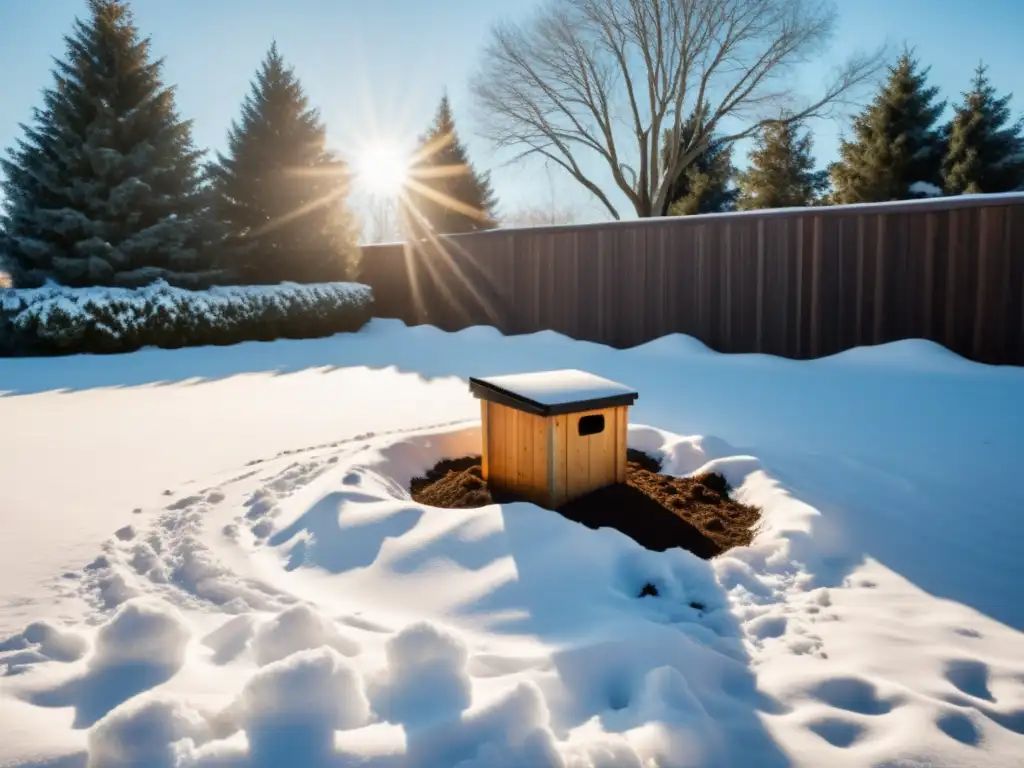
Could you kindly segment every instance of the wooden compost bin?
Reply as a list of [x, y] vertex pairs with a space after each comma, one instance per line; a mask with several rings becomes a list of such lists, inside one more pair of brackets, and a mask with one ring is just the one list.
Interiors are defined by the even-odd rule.
[[571, 500], [608, 485], [626, 482], [628, 410], [639, 395], [627, 386], [579, 370], [559, 370], [485, 378], [470, 378], [470, 390], [481, 402], [483, 476], [492, 489], [526, 499], [548, 508], [556, 508]]

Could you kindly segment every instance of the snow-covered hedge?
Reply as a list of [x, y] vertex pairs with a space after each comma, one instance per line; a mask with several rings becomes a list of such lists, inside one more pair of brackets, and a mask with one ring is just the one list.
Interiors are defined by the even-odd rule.
[[128, 352], [147, 346], [170, 348], [188, 346], [233, 344], [244, 341], [318, 337], [360, 329], [370, 318], [373, 298], [369, 287], [353, 283], [296, 284], [288, 283], [270, 286], [226, 286], [191, 292], [160, 282], [138, 289], [114, 288], [72, 288], [51, 284], [35, 289], [0, 289], [0, 355], [14, 355]]

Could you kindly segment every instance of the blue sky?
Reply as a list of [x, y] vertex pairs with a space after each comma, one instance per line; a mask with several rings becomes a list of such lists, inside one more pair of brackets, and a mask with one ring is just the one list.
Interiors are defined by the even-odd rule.
[[[166, 57], [165, 80], [176, 85], [179, 112], [193, 121], [197, 145], [218, 150], [266, 48], [274, 37], [328, 123], [332, 145], [348, 154], [359, 139], [381, 133], [408, 143], [427, 126], [443, 90], [450, 92], [458, 126], [477, 166], [491, 171], [504, 210], [548, 198], [553, 186], [555, 195], [580, 207], [587, 218], [603, 217], [602, 210], [570, 180], [548, 174], [538, 162], [507, 167], [474, 132], [473, 112], [467, 91], [468, 76], [476, 67], [489, 28], [495, 21], [528, 13], [540, 0], [196, 0], [134, 0], [135, 17], [144, 34], [151, 35], [155, 54]], [[979, 60], [984, 58], [997, 89], [1019, 93], [1013, 106], [1024, 113], [1024, 2], [1014, 0], [839, 0], [841, 19], [838, 35], [825, 59], [802, 76], [810, 93], [824, 68], [853, 51], [886, 42], [913, 45], [947, 98], [958, 99]], [[50, 78], [51, 57], [63, 53], [62, 36], [85, 7], [84, 0], [6, 0], [0, 8], [0, 146], [10, 146]], [[813, 122], [818, 160], [822, 164], [834, 158], [842, 122]]]

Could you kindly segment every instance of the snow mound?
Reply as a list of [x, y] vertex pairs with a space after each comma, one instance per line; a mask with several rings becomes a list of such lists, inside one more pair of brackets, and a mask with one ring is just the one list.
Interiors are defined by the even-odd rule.
[[176, 671], [182, 664], [191, 633], [183, 618], [172, 607], [147, 599], [135, 599], [123, 605], [106, 624], [99, 629], [92, 655], [89, 660], [90, 668], [98, 670], [128, 665], [144, 667], [170, 672]]
[[328, 647], [314, 650], [302, 651], [268, 665], [255, 674], [246, 685], [237, 704], [241, 723], [247, 734], [251, 757], [257, 765], [321, 765], [334, 751], [334, 731], [359, 727], [369, 720], [370, 710], [360, 677], [354, 668], [336, 652]]
[[45, 621], [39, 621], [28, 625], [23, 631], [8, 638], [0, 643], [0, 665], [6, 665], [9, 674], [26, 666], [47, 661], [72, 662], [78, 660], [87, 652], [88, 644], [86, 638], [76, 632], [67, 630]]
[[359, 653], [360, 647], [358, 643], [347, 637], [331, 622], [308, 605], [298, 605], [284, 611], [257, 629], [252, 644], [255, 662], [262, 667], [304, 650], [329, 647], [346, 656], [353, 656]]
[[87, 658], [84, 673], [54, 688], [39, 691], [30, 697], [36, 704], [46, 707], [75, 707], [74, 728], [87, 728], [105, 716], [118, 705], [170, 680], [184, 665], [192, 632], [184, 619], [174, 608], [149, 597], [133, 599], [121, 606], [111, 618], [97, 630], [91, 654]]
[[823, 359], [847, 364], [884, 366], [889, 369], [908, 369], [956, 372], [978, 372], [986, 367], [981, 364], [972, 362], [934, 341], [922, 339], [906, 339], [870, 346], [860, 347], [842, 351]]
[[385, 649], [387, 664], [386, 674], [372, 685], [370, 693], [376, 711], [386, 720], [403, 724], [408, 732], [440, 720], [455, 717], [470, 705], [472, 685], [466, 670], [469, 655], [466, 645], [453, 635], [424, 621], [405, 628], [386, 642]]
[[550, 717], [539, 689], [531, 683], [521, 683], [514, 689], [486, 707], [465, 714], [463, 718], [424, 732], [409, 734], [408, 756], [410, 768], [428, 768], [441, 765], [457, 768], [518, 768], [523, 765], [538, 768], [561, 768], [566, 765], [549, 724]]
[[182, 755], [187, 752], [190, 742], [207, 740], [210, 736], [209, 722], [193, 708], [179, 699], [154, 695], [139, 697], [121, 705], [96, 724], [89, 732], [87, 768], [137, 768], [144, 765], [148, 768], [177, 768], [182, 765]]

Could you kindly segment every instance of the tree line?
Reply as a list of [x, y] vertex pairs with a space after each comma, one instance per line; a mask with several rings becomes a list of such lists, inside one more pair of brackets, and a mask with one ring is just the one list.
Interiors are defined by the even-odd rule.
[[[470, 84], [484, 138], [516, 159], [535, 158], [571, 179], [619, 219], [614, 191], [642, 217], [893, 200], [948, 194], [1005, 192], [1024, 188], [1024, 126], [980, 66], [951, 116], [910, 49], [892, 61], [884, 49], [853, 55], [820, 92], [804, 100], [790, 87], [792, 68], [818, 53], [835, 36], [835, 5], [817, 0], [550, 0], [523, 21], [496, 25]], [[87, 0], [88, 14], [74, 22], [48, 88], [2, 164], [4, 205], [0, 220], [0, 253], [17, 285], [31, 286], [49, 279], [68, 285], [144, 285], [160, 279], [187, 288], [223, 283], [319, 282], [350, 278], [357, 253], [358, 222], [349, 202], [352, 174], [345, 160], [327, 148], [325, 124], [275, 43], [269, 49], [233, 122], [225, 151], [210, 156], [194, 147], [190, 122], [178, 116], [173, 88], [161, 81], [161, 65], [135, 25], [128, 0]], [[473, 167], [445, 95], [413, 156], [397, 219], [404, 237], [425, 237], [498, 227], [498, 203], [489, 175]], [[838, 161], [817, 169], [808, 122], [855, 100], [869, 96], [840, 145]], [[524, 224], [546, 224], [573, 210], [558, 205], [552, 189], [550, 202], [520, 213]], [[748, 168], [738, 170], [733, 158], [736, 142], [752, 139]], [[600, 182], [591, 169], [604, 164], [612, 185]]]
[[[209, 156], [194, 146], [190, 122], [178, 116], [174, 91], [161, 80], [161, 61], [152, 57], [149, 40], [141, 36], [126, 0], [88, 0], [88, 14], [76, 20], [53, 72], [53, 79], [18, 140], [1, 162], [5, 203], [0, 218], [0, 263], [18, 287], [38, 286], [49, 279], [68, 286], [141, 286], [160, 280], [188, 289], [227, 283], [329, 282], [351, 278], [357, 254], [358, 223], [349, 203], [352, 174], [346, 162], [326, 147], [326, 126], [275, 43], [270, 48], [241, 103], [240, 114], [229, 130], [226, 151]], [[487, 174], [478, 174], [468, 162], [445, 97], [417, 152], [414, 174], [421, 179], [409, 196], [418, 214], [414, 224], [441, 232], [493, 227], [496, 202]], [[457, 175], [429, 172], [441, 166], [461, 169]], [[452, 208], [438, 202], [448, 199], [471, 201]]]
[[938, 101], [938, 89], [927, 85], [927, 72], [909, 51], [901, 55], [869, 105], [854, 118], [851, 136], [840, 141], [840, 158], [825, 169], [815, 169], [811, 134], [797, 122], [770, 122], [756, 135], [747, 170], [739, 171], [732, 163], [732, 146], [714, 141], [675, 183], [666, 213], [670, 215], [916, 199], [944, 195], [1000, 193], [1024, 189], [1024, 119], [1013, 120], [1009, 108], [1010, 95], [998, 95], [988, 78], [985, 65], [979, 65], [968, 88], [946, 122], [940, 119], [948, 104]]

